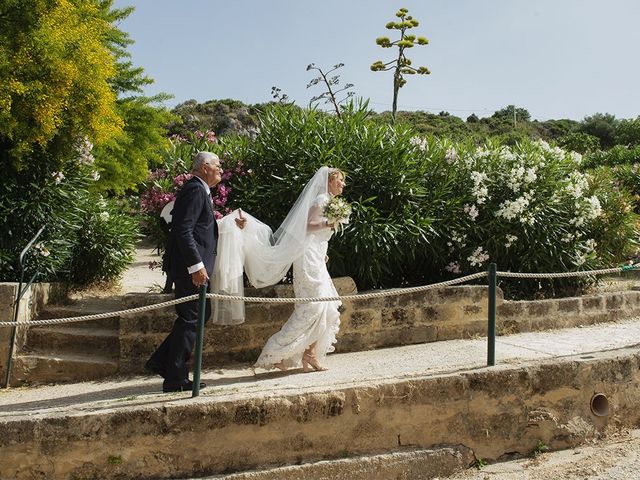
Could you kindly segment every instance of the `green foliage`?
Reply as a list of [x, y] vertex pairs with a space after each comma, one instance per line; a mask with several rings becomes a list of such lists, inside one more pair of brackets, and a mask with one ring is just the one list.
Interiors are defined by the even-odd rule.
[[614, 115], [608, 114], [597, 113], [593, 115], [586, 117], [580, 125], [580, 131], [591, 135], [598, 138], [602, 147], [603, 148], [607, 149], [615, 145], [616, 130], [618, 123]]
[[118, 9], [111, 9], [113, 1], [101, 2], [102, 12], [105, 19], [115, 26], [108, 32], [108, 45], [116, 60], [116, 73], [109, 83], [118, 96], [115, 109], [124, 122], [122, 131], [104, 143], [97, 146], [94, 152], [97, 169], [101, 175], [99, 182], [95, 184], [98, 190], [121, 194], [133, 188], [145, 179], [148, 173], [148, 165], [157, 165], [161, 160], [160, 151], [167, 147], [166, 125], [176, 117], [158, 103], [171, 97], [165, 94], [149, 97], [142, 95], [143, 87], [152, 84], [153, 80], [146, 76], [142, 68], [133, 66], [130, 60], [130, 53], [125, 49], [133, 43], [128, 34], [119, 29], [115, 25], [125, 19], [133, 11], [133, 7]]
[[629, 148], [625, 145], [616, 145], [607, 151], [597, 150], [588, 155], [585, 164], [586, 167], [608, 166], [625, 165], [630, 165], [634, 163], [640, 163], [640, 144]]
[[619, 122], [617, 126], [615, 135], [616, 139], [616, 143], [629, 146], [634, 145], [640, 145], [640, 116], [634, 119], [624, 119]]
[[187, 101], [176, 106], [171, 112], [178, 117], [178, 120], [169, 124], [169, 134], [186, 135], [197, 130], [204, 131], [214, 131], [218, 136], [229, 133], [240, 133], [253, 130], [257, 125], [257, 116], [260, 106], [249, 106], [239, 101], [230, 99], [212, 100], [200, 104], [195, 100]]
[[406, 49], [412, 48], [416, 45], [428, 45], [428, 40], [424, 37], [417, 37], [407, 32], [418, 26], [419, 22], [408, 14], [407, 8], [400, 8], [395, 16], [401, 20], [397, 22], [393, 21], [386, 24], [386, 28], [390, 30], [399, 30], [400, 36], [399, 40], [392, 41], [387, 37], [377, 37], [376, 44], [384, 48], [398, 47], [398, 53], [397, 58], [386, 63], [380, 60], [375, 61], [370, 68], [374, 72], [394, 70], [393, 93], [392, 120], [395, 121], [397, 106], [397, 100], [399, 89], [405, 85], [406, 81], [403, 75], [411, 75], [415, 74], [426, 75], [431, 73], [427, 67], [421, 66], [417, 68], [412, 66], [412, 61], [405, 54]]
[[600, 141], [598, 137], [582, 132], [572, 132], [562, 136], [558, 140], [558, 144], [563, 148], [583, 154], [596, 151], [600, 148]]
[[56, 168], [72, 154], [78, 138], [88, 137], [97, 142], [106, 140], [121, 131], [122, 122], [115, 108], [116, 97], [109, 83], [116, 70], [113, 57], [104, 41], [112, 27], [104, 18], [99, 3], [74, 0], [62, 0], [54, 2], [39, 0], [29, 2], [6, 0], [0, 18], [0, 134], [0, 153], [3, 167], [11, 165], [21, 169], [26, 168], [35, 154], [41, 162], [44, 151], [51, 155], [47, 160], [56, 163]]
[[542, 441], [539, 441], [534, 451], [534, 455], [539, 455], [548, 451], [549, 451], [549, 447]]
[[119, 465], [123, 463], [123, 459], [122, 459], [121, 455], [109, 455], [107, 459], [108, 464], [113, 465]]
[[[30, 169], [20, 172], [8, 171], [0, 185], [0, 221], [5, 228], [0, 239], [0, 280], [5, 281], [17, 281], [19, 276], [17, 261], [20, 252], [44, 224], [45, 231], [27, 257], [24, 265], [27, 278], [38, 272], [38, 281], [67, 281], [81, 283], [116, 280], [131, 260], [138, 226], [129, 212], [121, 213], [113, 202], [108, 202], [88, 189], [92, 182], [93, 167], [87, 160], [87, 155], [84, 151], [79, 162], [77, 159], [65, 161], [60, 171], [53, 171], [51, 162], [35, 163]], [[37, 201], [33, 201], [35, 191]]]
[[77, 233], [76, 241], [71, 256], [69, 280], [77, 284], [88, 284], [96, 282], [109, 282], [119, 278], [133, 260], [133, 254], [138, 236], [138, 221], [131, 211], [123, 211], [123, 205], [113, 200], [104, 199], [94, 195], [77, 216], [82, 227]]
[[509, 105], [497, 111], [493, 114], [493, 118], [499, 118], [506, 119], [510, 121], [515, 121], [516, 123], [519, 121], [529, 121], [531, 117], [529, 112], [523, 108], [517, 108], [513, 105]]
[[[613, 188], [611, 179], [579, 172], [581, 156], [541, 142], [522, 141], [510, 147], [496, 141], [479, 148], [469, 141], [455, 144], [445, 139], [415, 137], [415, 131], [399, 123], [393, 126], [371, 120], [366, 105], [349, 104], [341, 119], [313, 110], [301, 110], [286, 106], [274, 106], [261, 116], [260, 135], [252, 139], [244, 137], [242, 143], [226, 136], [224, 150], [230, 158], [242, 159], [250, 174], [232, 179], [234, 207], [242, 207], [275, 228], [280, 224], [305, 183], [321, 164], [335, 166], [347, 171], [346, 199], [353, 203], [352, 223], [330, 243], [331, 274], [352, 276], [360, 289], [418, 284], [485, 269], [489, 261], [497, 261], [502, 270], [543, 272], [562, 271], [608, 266], [621, 259], [635, 237], [629, 196]], [[530, 296], [572, 292], [583, 284], [577, 279], [550, 282], [510, 281], [502, 284], [509, 294]]]

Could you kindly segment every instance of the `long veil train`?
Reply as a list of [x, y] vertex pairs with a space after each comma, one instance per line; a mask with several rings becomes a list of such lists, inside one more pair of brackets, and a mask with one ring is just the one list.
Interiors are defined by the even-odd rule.
[[[211, 290], [215, 293], [243, 296], [243, 272], [245, 272], [252, 286], [259, 288], [275, 284], [285, 276], [294, 261], [302, 255], [308, 241], [307, 226], [309, 211], [319, 195], [327, 193], [329, 168], [325, 166], [320, 168], [307, 184], [279, 228], [273, 234], [270, 227], [246, 212], [242, 213], [247, 219], [246, 227], [242, 230], [236, 226], [235, 221], [239, 212], [235, 210], [218, 221], [219, 235], [216, 260]], [[214, 324], [233, 325], [243, 323], [245, 316], [243, 301], [227, 301], [213, 300]]]

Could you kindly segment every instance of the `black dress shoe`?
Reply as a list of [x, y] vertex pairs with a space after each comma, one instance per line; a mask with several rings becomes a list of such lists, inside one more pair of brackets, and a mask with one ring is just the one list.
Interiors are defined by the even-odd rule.
[[165, 378], [165, 371], [163, 367], [155, 361], [151, 359], [150, 359], [145, 363], [144, 367], [144, 371], [149, 374], [153, 374], [158, 375], [164, 378]]
[[[193, 381], [188, 381], [185, 383], [180, 383], [176, 384], [164, 382], [163, 387], [163, 393], [176, 392], [188, 391], [192, 391], [193, 387]], [[206, 383], [200, 382], [200, 390], [206, 387]]]

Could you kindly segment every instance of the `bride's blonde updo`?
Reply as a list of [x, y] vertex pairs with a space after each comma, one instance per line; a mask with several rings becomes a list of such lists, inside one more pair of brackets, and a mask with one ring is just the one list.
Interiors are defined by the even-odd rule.
[[340, 176], [344, 179], [346, 179], [346, 174], [341, 170], [337, 168], [331, 167], [329, 167], [329, 171], [328, 176], [330, 180], [336, 178]]

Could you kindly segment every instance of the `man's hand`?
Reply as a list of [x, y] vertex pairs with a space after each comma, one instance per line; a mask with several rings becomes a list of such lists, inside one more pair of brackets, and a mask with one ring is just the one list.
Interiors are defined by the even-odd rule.
[[242, 214], [242, 210], [240, 209], [239, 208], [238, 214], [238, 218], [235, 219], [235, 222], [238, 227], [238, 228], [242, 229], [246, 226], [247, 220]]
[[205, 268], [201, 268], [201, 269], [191, 274], [192, 279], [192, 283], [196, 286], [198, 286], [205, 285], [209, 278]]

